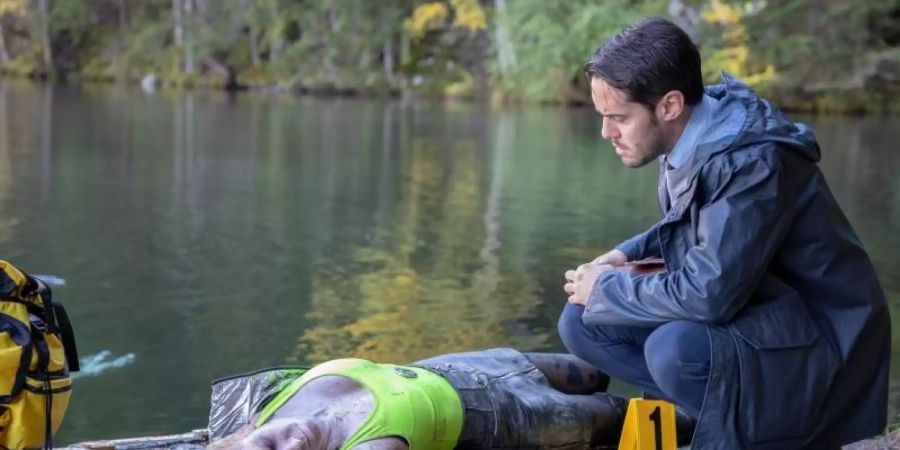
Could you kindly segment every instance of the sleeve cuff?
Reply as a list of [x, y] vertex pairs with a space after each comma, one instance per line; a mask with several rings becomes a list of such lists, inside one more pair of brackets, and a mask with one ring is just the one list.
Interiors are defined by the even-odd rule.
[[618, 245], [615, 249], [621, 251], [626, 257], [628, 261], [633, 261], [639, 259], [639, 252], [635, 245], [630, 240], [622, 243]]
[[584, 315], [597, 314], [601, 314], [609, 310], [608, 301], [603, 297], [601, 287], [605, 279], [617, 276], [618, 270], [611, 270], [602, 274], [596, 279], [592, 289], [591, 294], [587, 300]]

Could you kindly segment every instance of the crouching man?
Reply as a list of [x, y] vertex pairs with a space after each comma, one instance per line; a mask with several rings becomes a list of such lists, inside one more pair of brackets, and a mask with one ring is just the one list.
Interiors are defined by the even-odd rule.
[[[703, 89], [699, 51], [681, 29], [664, 19], [653, 18], [628, 27], [599, 48], [586, 66], [595, 110], [602, 116], [602, 138], [609, 140], [624, 165], [636, 168], [657, 160], [660, 164], [659, 199], [663, 214], [662, 220], [594, 261], [567, 272], [564, 290], [570, 295], [559, 322], [559, 334], [570, 352], [610, 375], [636, 386], [651, 396], [670, 400], [698, 419], [692, 449], [791, 449], [830, 450], [881, 432], [885, 429], [890, 343], [890, 322], [885, 298], [870, 260], [817, 167], [821, 151], [810, 128], [787, 119], [780, 111], [741, 82], [723, 73], [722, 83]], [[618, 268], [626, 263], [653, 257], [664, 259], [665, 272], [639, 274]]]

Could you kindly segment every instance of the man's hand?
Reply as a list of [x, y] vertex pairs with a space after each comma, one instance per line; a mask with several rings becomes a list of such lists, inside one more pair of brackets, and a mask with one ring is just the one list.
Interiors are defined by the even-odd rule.
[[573, 304], [585, 306], [594, 286], [596, 279], [603, 273], [616, 268], [612, 265], [608, 264], [597, 264], [593, 262], [579, 266], [576, 270], [570, 270], [565, 273], [566, 283], [563, 290], [569, 295], [568, 301]]
[[594, 264], [602, 264], [616, 266], [622, 266], [628, 262], [628, 258], [624, 253], [616, 249], [614, 249], [596, 258], [591, 262]]

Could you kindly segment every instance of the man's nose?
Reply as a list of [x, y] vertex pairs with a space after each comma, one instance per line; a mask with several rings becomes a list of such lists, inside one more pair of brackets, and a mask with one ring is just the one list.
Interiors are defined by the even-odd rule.
[[606, 140], [610, 140], [616, 137], [616, 131], [613, 125], [610, 120], [604, 118], [602, 121], [601, 134], [602, 138]]

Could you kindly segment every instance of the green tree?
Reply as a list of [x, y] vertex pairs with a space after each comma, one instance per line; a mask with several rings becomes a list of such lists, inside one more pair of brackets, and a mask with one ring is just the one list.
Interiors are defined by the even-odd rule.
[[593, 51], [602, 43], [624, 27], [649, 14], [661, 14], [664, 5], [660, 1], [648, 0], [612, 0], [601, 2], [586, 0], [573, 0], [564, 2], [520, 1], [508, 2], [502, 18], [510, 33], [510, 41], [515, 43], [516, 66], [512, 68], [508, 64], [495, 70], [496, 79], [513, 95], [539, 101], [586, 101], [586, 91], [583, 74], [583, 66]]
[[8, 18], [14, 20], [23, 17], [27, 8], [27, 0], [0, 0], [0, 62], [7, 64], [11, 61], [4, 36], [4, 20]]
[[487, 30], [487, 12], [476, 0], [449, 0], [420, 3], [403, 22], [402, 58], [403, 72], [411, 80], [413, 88], [452, 95], [465, 95], [486, 89], [488, 82], [487, 62], [489, 58], [487, 50], [490, 46]]
[[873, 2], [851, 2], [840, 0], [784, 0], [756, 1], [716, 0], [707, 2], [707, 10], [729, 10], [738, 17], [733, 19], [730, 24], [715, 20], [712, 29], [707, 31], [704, 41], [713, 47], [737, 33], [743, 33], [746, 46], [746, 63], [757, 68], [771, 64], [784, 82], [796, 84], [847, 79], [868, 66], [873, 55], [896, 48], [900, 42], [900, 0], [889, 0]]

